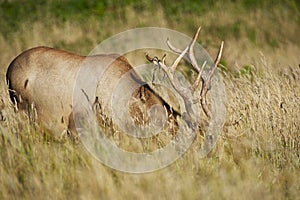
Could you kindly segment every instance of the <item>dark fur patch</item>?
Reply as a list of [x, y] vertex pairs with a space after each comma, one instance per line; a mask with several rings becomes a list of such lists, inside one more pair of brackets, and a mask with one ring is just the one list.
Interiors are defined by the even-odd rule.
[[25, 90], [27, 86], [29, 81], [30, 80], [26, 79], [24, 85]]

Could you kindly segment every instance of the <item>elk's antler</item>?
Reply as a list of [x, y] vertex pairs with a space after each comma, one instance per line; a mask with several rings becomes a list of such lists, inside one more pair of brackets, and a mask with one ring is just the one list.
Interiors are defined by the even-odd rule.
[[[209, 73], [205, 74], [203, 72], [206, 65], [207, 61], [204, 61], [201, 67], [198, 66], [195, 56], [194, 51], [194, 46], [199, 35], [201, 27], [199, 27], [191, 42], [183, 51], [174, 47], [167, 38], [167, 45], [171, 50], [179, 55], [176, 59], [171, 66], [167, 66], [165, 62], [166, 55], [163, 56], [161, 60], [156, 57], [152, 58], [146, 53], [146, 58], [151, 62], [160, 67], [164, 70], [168, 77], [171, 83], [174, 88], [183, 99], [187, 112], [182, 115], [186, 118], [191, 118], [193, 114], [191, 106], [192, 106], [192, 102], [189, 94], [194, 94], [194, 93], [199, 85], [201, 79], [202, 81], [202, 86], [200, 94], [200, 100], [201, 106], [205, 114], [209, 117], [211, 117], [211, 114], [208, 108], [206, 100], [206, 95], [209, 89], [210, 89], [210, 85], [211, 79], [220, 61], [223, 49], [224, 42], [222, 41], [218, 54], [215, 60], [214, 65], [208, 72]], [[185, 88], [181, 86], [177, 77], [175, 74], [176, 68], [181, 60], [186, 55], [192, 66], [196, 70], [198, 74], [196, 79], [190, 88]]]

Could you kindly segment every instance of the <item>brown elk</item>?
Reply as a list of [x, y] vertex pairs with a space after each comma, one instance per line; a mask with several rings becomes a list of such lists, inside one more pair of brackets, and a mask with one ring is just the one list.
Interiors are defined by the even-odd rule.
[[[133, 69], [126, 59], [122, 56], [113, 54], [107, 55], [82, 56], [64, 51], [46, 47], [36, 47], [23, 52], [14, 59], [9, 65], [6, 76], [10, 97], [19, 109], [26, 109], [33, 104], [37, 112], [38, 118], [46, 128], [55, 133], [61, 133], [73, 124], [72, 113], [72, 95], [77, 75], [83, 62], [87, 62], [95, 69], [108, 65], [108, 67], [98, 82], [97, 85], [103, 85], [102, 89], [97, 90], [97, 94], [89, 94], [93, 101], [99, 100], [102, 112], [109, 117], [111, 117], [111, 111], [105, 103], [111, 100], [111, 93], [122, 75]], [[182, 52], [175, 48], [168, 42], [169, 48], [180, 55], [169, 68], [165, 63], [165, 57], [160, 60], [156, 57], [152, 58], [146, 54], [147, 59], [162, 68], [171, 82], [174, 88], [182, 97], [185, 103], [186, 110], [190, 111], [191, 101], [185, 94], [189, 91], [193, 93], [199, 85], [201, 79], [202, 81], [202, 86], [200, 98], [201, 106], [207, 116], [210, 116], [206, 101], [206, 94], [209, 89], [211, 78], [218, 65], [222, 52], [223, 42], [213, 67], [207, 73], [203, 73], [204, 65], [199, 67], [194, 56], [194, 46], [200, 31], [200, 27], [190, 43]], [[125, 83], [129, 87], [137, 85], [137, 89], [132, 95], [132, 99], [131, 110], [130, 114], [141, 120], [150, 120], [144, 118], [153, 105], [157, 104], [162, 105], [166, 108], [168, 113], [171, 113], [172, 107], [167, 103], [146, 84], [139, 86], [141, 79], [133, 70]], [[191, 88], [183, 88], [178, 82], [175, 72], [177, 65], [186, 54], [193, 68], [198, 72], [197, 80], [193, 83]], [[183, 114], [183, 119], [187, 120], [192, 117], [189, 112]], [[138, 105], [142, 105], [146, 109], [141, 109]], [[139, 103], [132, 103], [137, 101]]]

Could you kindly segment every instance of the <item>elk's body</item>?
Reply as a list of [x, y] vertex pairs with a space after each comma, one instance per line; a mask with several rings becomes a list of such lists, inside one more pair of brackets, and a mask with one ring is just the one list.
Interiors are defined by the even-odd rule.
[[[108, 105], [112, 97], [112, 92], [118, 81], [124, 74], [130, 71], [132, 67], [124, 57], [113, 54], [108, 55], [82, 56], [67, 52], [46, 47], [37, 47], [29, 50], [22, 53], [13, 60], [9, 66], [6, 76], [7, 82], [9, 86], [9, 91], [12, 101], [16, 103], [19, 109], [26, 109], [33, 104], [38, 114], [38, 118], [46, 128], [52, 132], [59, 133], [63, 132], [69, 126], [72, 109], [72, 103], [73, 91], [78, 73], [81, 67], [83, 67], [83, 62], [88, 63], [91, 70], [91, 76], [93, 76], [93, 68], [96, 72], [99, 68], [106, 68], [97, 84], [97, 94], [88, 94], [91, 101], [95, 101], [95, 96], [101, 103], [101, 108], [104, 113], [110, 117], [111, 111]], [[146, 85], [140, 86], [138, 82], [139, 78], [133, 71], [132, 76], [128, 77], [125, 82], [126, 86], [139, 88], [133, 93], [133, 97], [141, 101], [146, 109], [150, 108], [152, 104], [163, 104], [163, 101]], [[135, 110], [134, 114], [141, 113], [141, 110]], [[132, 107], [133, 110], [138, 108]]]

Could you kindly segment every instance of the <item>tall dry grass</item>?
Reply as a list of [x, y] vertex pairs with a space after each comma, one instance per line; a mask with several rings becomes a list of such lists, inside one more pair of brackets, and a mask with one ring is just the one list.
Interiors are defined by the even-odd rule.
[[[156, 12], [145, 11], [139, 14], [131, 7], [127, 7], [126, 15], [127, 23], [104, 21], [91, 17], [83, 24], [67, 21], [56, 21], [44, 23], [43, 19], [24, 24], [15, 32], [11, 33], [9, 38], [0, 35], [1, 56], [0, 63], [0, 181], [0, 199], [146, 199], [299, 199], [300, 183], [300, 114], [299, 110], [300, 90], [300, 50], [298, 41], [290, 38], [295, 38], [293, 30], [299, 30], [297, 19], [286, 22], [291, 15], [278, 8], [276, 22], [282, 29], [278, 30], [269, 14], [261, 11], [251, 11], [237, 15], [233, 12], [220, 12], [221, 5], [201, 17], [188, 16], [192, 23], [177, 25], [166, 17], [159, 5]], [[246, 28], [239, 32], [239, 39], [229, 35], [235, 32], [228, 32], [225, 41], [225, 51], [223, 59], [223, 65], [220, 69], [226, 87], [227, 103], [227, 117], [223, 132], [214, 151], [205, 159], [199, 159], [196, 149], [200, 146], [198, 139], [184, 156], [168, 167], [152, 173], [137, 175], [122, 173], [106, 167], [92, 157], [81, 144], [76, 144], [67, 138], [60, 140], [56, 139], [42, 130], [38, 124], [33, 123], [21, 112], [15, 112], [9, 99], [5, 82], [5, 71], [10, 61], [23, 50], [38, 45], [54, 46], [85, 54], [99, 42], [112, 34], [131, 28], [144, 25], [168, 27], [191, 34], [198, 25], [204, 26], [201, 41], [212, 55], [216, 54], [219, 37], [217, 33], [209, 33], [220, 27], [236, 24], [235, 17], [243, 23], [248, 23], [256, 32], [256, 38], [253, 44], [247, 34]], [[276, 39], [281, 39], [276, 47], [269, 44], [264, 33], [272, 28], [276, 30], [268, 32]], [[235, 11], [233, 4], [229, 4], [228, 9]], [[182, 13], [180, 18], [185, 17]]]

